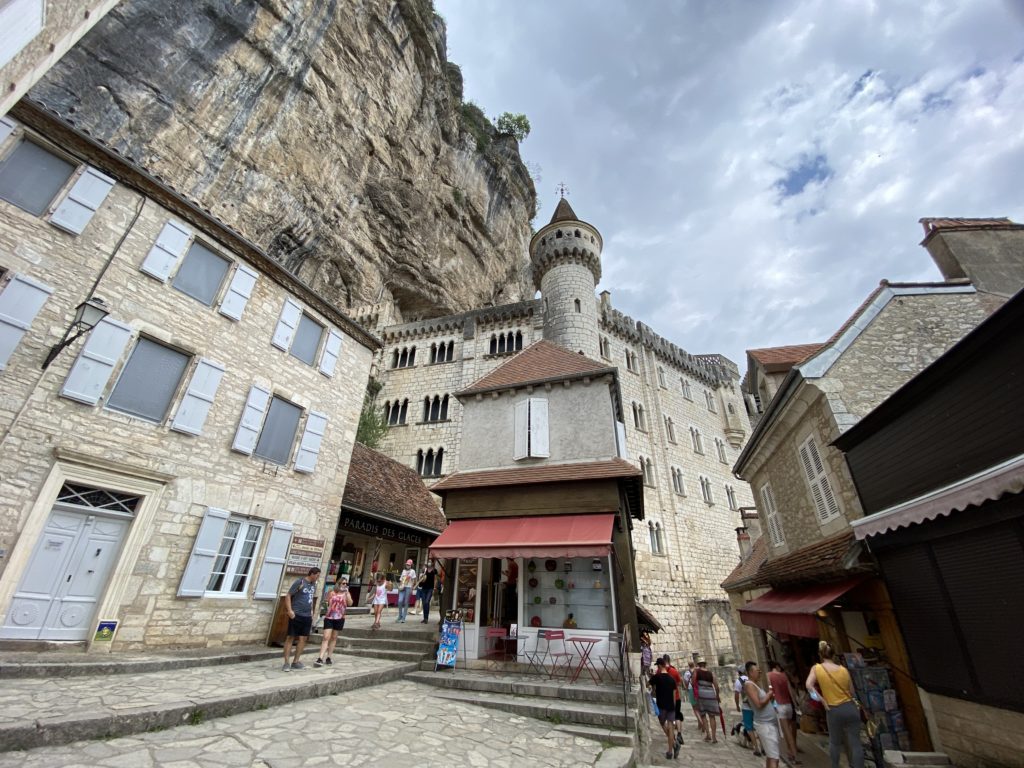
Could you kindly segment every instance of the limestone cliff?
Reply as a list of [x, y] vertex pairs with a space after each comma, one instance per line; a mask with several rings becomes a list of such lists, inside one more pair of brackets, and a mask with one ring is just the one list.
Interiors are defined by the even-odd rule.
[[170, 3], [163, 0], [124, 0], [54, 67], [29, 95], [135, 161], [266, 249], [309, 284], [343, 308], [394, 296], [407, 320], [530, 297], [525, 261], [536, 192], [512, 137], [499, 135], [473, 106], [463, 103], [459, 68], [446, 61], [445, 28], [428, 0], [197, 0]]

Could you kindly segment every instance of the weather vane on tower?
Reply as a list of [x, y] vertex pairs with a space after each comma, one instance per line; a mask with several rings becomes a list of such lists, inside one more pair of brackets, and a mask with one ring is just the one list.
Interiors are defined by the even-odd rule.
[[560, 182], [556, 188], [556, 192], [559, 194], [560, 198], [563, 198], [569, 194], [569, 189], [564, 182]]

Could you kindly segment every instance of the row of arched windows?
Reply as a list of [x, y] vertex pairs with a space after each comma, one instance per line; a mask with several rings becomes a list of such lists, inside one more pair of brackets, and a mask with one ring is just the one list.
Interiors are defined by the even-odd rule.
[[439, 447], [436, 451], [432, 448], [425, 450], [421, 449], [417, 451], [417, 462], [416, 466], [417, 472], [421, 477], [438, 477], [442, 475], [442, 470], [444, 451], [443, 447]]
[[391, 365], [391, 369], [411, 367], [415, 365], [416, 346], [410, 347], [404, 347], [400, 349], [395, 349], [392, 354]]
[[634, 401], [631, 403], [635, 429], [642, 431], [647, 431], [647, 422], [644, 406]]
[[431, 355], [430, 364], [450, 362], [454, 359], [454, 341], [435, 343], [431, 345]]
[[390, 426], [403, 425], [407, 423], [408, 399], [402, 400], [386, 401], [384, 407], [384, 414], [386, 423]]
[[652, 553], [658, 555], [663, 555], [667, 553], [665, 542], [664, 531], [660, 523], [649, 521], [649, 533]]
[[433, 422], [446, 421], [448, 417], [449, 396], [446, 394], [442, 397], [436, 395], [432, 398], [428, 396], [424, 398], [423, 407], [423, 422]]
[[511, 353], [522, 350], [523, 346], [523, 335], [521, 331], [509, 331], [506, 333], [492, 334], [490, 339], [489, 354], [494, 355]]

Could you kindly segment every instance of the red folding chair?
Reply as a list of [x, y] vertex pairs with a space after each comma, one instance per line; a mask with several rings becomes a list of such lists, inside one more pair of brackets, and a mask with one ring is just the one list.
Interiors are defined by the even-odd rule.
[[501, 627], [487, 627], [485, 634], [485, 656], [489, 655], [491, 649], [490, 644], [493, 639], [497, 641], [494, 651], [500, 647], [502, 658], [505, 658], [506, 652], [504, 642], [506, 635], [505, 629]]
[[[547, 650], [547, 657], [551, 659], [551, 663], [550, 678], [557, 677], [559, 669], [564, 669], [565, 676], [568, 680], [572, 670], [571, 668], [573, 653], [566, 651], [564, 631], [559, 630], [549, 630], [546, 632]], [[561, 650], [553, 649], [552, 643], [559, 642]]]
[[540, 644], [541, 640], [546, 640], [547, 629], [538, 629], [532, 651], [528, 646], [524, 646], [523, 655], [528, 664], [528, 672], [535, 672], [539, 674], [543, 674], [547, 672], [545, 665], [547, 653], [547, 647], [542, 651]]

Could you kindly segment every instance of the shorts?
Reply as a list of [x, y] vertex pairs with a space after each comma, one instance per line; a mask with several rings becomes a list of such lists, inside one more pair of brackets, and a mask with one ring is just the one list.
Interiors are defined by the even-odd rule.
[[658, 718], [660, 723], [663, 725], [669, 722], [675, 722], [676, 719], [674, 711], [669, 710], [667, 709], [660, 709]]
[[753, 711], [749, 709], [742, 709], [742, 720], [744, 729], [747, 733], [754, 731], [754, 726]]
[[793, 704], [777, 704], [778, 715], [780, 720], [793, 720]]
[[372, 601], [372, 605], [375, 606], [385, 606], [386, 604], [386, 599], [383, 599], [379, 600], [375, 597]]
[[333, 619], [329, 619], [325, 618], [323, 624], [324, 630], [334, 630], [338, 631], [343, 630], [345, 622], [345, 618]]
[[290, 618], [288, 622], [287, 637], [309, 637], [312, 626], [312, 616], [305, 616], [297, 615], [293, 618]]
[[770, 722], [760, 722], [756, 724], [756, 731], [764, 756], [769, 759], [780, 760], [779, 735], [779, 730], [778, 723], [774, 720]]

